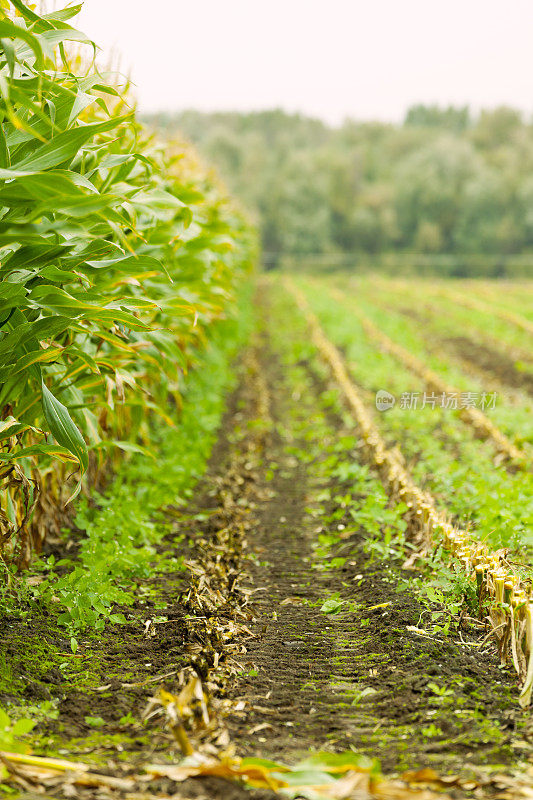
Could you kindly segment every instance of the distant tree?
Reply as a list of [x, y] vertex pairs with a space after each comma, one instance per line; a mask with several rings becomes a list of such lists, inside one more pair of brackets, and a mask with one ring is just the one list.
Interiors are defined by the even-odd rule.
[[453, 237], [459, 214], [467, 181], [473, 176], [478, 168], [478, 157], [470, 144], [449, 135], [444, 135], [423, 149], [412, 154], [399, 165], [395, 183], [396, 187], [396, 206], [401, 234], [405, 245], [415, 244], [422, 223], [427, 222], [439, 228], [443, 251], [449, 251], [453, 246]]
[[464, 184], [454, 236], [455, 249], [460, 252], [485, 253], [513, 250], [514, 241], [506, 241], [505, 230], [513, 240], [516, 235], [507, 221], [502, 227], [502, 221], [509, 217], [511, 212], [511, 200], [502, 176], [495, 171], [485, 166], [479, 166], [478, 171]]
[[282, 250], [288, 253], [303, 254], [324, 253], [330, 249], [331, 236], [330, 229], [330, 211], [327, 199], [327, 176], [323, 173], [318, 172], [313, 156], [304, 152], [293, 153], [279, 176], [278, 189], [280, 200], [280, 209], [283, 221], [282, 232]]
[[470, 112], [467, 106], [461, 107], [448, 106], [447, 108], [442, 108], [436, 105], [427, 105], [419, 104], [408, 109], [405, 118], [404, 125], [408, 127], [423, 127], [438, 128], [442, 130], [447, 130], [457, 134], [463, 133], [471, 124]]
[[414, 248], [418, 251], [424, 253], [438, 253], [442, 251], [444, 246], [442, 229], [438, 223], [427, 220], [421, 220], [418, 224], [414, 240]]
[[517, 216], [521, 224], [522, 229], [523, 245], [526, 248], [533, 248], [533, 175], [528, 175], [519, 188], [517, 195], [517, 201], [519, 208], [519, 212]]
[[510, 142], [512, 138], [523, 126], [523, 122], [521, 113], [511, 108], [503, 106], [492, 110], [488, 110], [482, 111], [476, 123], [471, 132], [471, 138], [477, 147], [486, 149], [499, 147]]

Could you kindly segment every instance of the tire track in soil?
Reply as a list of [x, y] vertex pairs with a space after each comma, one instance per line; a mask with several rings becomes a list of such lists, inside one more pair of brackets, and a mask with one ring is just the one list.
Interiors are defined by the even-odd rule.
[[[298, 401], [292, 399], [277, 356], [267, 342], [260, 349], [261, 365], [271, 392], [271, 414], [277, 430], [269, 439], [263, 461], [278, 463], [272, 480], [266, 484], [267, 498], [256, 506], [247, 545], [255, 555], [246, 570], [255, 593], [256, 639], [248, 642], [245, 669], [228, 693], [233, 701], [245, 701], [244, 710], [231, 712], [226, 721], [240, 752], [270, 758], [293, 759], [311, 750], [355, 750], [380, 758], [384, 772], [430, 766], [443, 773], [489, 763], [512, 764], [531, 751], [528, 741], [511, 748], [522, 715], [517, 710], [512, 675], [500, 671], [494, 655], [479, 656], [474, 648], [461, 647], [455, 636], [427, 639], [408, 632], [406, 627], [418, 625], [423, 608], [414, 598], [393, 589], [402, 575], [399, 563], [370, 561], [363, 549], [364, 530], [342, 544], [336, 555], [349, 556], [342, 570], [317, 570], [312, 546], [317, 534], [317, 519], [306, 512], [318, 488], [312, 469], [291, 455], [291, 432], [286, 442], [280, 434]], [[326, 616], [315, 606], [339, 589], [343, 598], [356, 601], [356, 611]], [[453, 687], [453, 703], [440, 701], [428, 684]], [[346, 433], [339, 418], [329, 413], [332, 438]], [[373, 689], [375, 693], [358, 701], [362, 688]], [[312, 401], [318, 408], [320, 390], [314, 377], [316, 393]], [[333, 486], [342, 494], [350, 485], [338, 482]], [[370, 610], [372, 606], [390, 602], [390, 608]], [[368, 628], [360, 625], [364, 617], [370, 620]], [[466, 637], [471, 640], [475, 635], [470, 629]]]

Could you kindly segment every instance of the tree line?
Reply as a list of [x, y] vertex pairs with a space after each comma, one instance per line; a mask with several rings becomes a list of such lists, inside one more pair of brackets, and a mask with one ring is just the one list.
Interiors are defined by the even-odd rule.
[[533, 125], [514, 109], [503, 107], [473, 115], [468, 108], [417, 106], [410, 108], [401, 124], [348, 121], [335, 128], [319, 120], [278, 110], [244, 113], [228, 112], [204, 113], [193, 110], [152, 115], [148, 121], [170, 132], [180, 131], [212, 162], [232, 191], [256, 217], [264, 251], [274, 262], [280, 256], [407, 253], [507, 256], [533, 252]]

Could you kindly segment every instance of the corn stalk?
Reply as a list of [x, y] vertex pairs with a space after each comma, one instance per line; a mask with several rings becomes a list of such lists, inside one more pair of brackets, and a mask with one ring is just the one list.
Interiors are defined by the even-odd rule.
[[[99, 73], [92, 61], [93, 42], [69, 24], [74, 7], [40, 16], [20, 0], [0, 0], [0, 558], [24, 567], [49, 530], [61, 524], [61, 507], [81, 489], [84, 478], [94, 482], [107, 451], [116, 459], [123, 450], [149, 444], [149, 414], [158, 414], [173, 425], [185, 374], [192, 364], [194, 350], [208, 339], [210, 327], [227, 313], [235, 283], [249, 266], [254, 244], [245, 224], [211, 176], [200, 168], [187, 146], [157, 142], [139, 124], [127, 96], [118, 89], [112, 76]], [[69, 59], [67, 50], [72, 43], [88, 52]]]

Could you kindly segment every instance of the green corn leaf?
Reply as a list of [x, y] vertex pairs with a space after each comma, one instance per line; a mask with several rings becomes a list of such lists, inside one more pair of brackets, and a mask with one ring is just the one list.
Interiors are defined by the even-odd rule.
[[43, 411], [51, 433], [59, 444], [71, 453], [78, 461], [82, 474], [88, 469], [88, 454], [85, 442], [80, 432], [72, 420], [67, 409], [52, 393], [43, 382], [42, 387], [42, 397]]
[[[131, 329], [150, 330], [149, 325], [126, 311], [119, 309], [102, 307], [104, 299], [101, 306], [89, 303], [77, 296], [73, 296], [66, 292], [50, 285], [41, 285], [32, 290], [29, 299], [32, 304], [43, 309], [48, 309], [62, 315], [69, 315], [74, 318], [80, 318], [108, 323], [119, 323]], [[127, 300], [124, 304], [127, 308]]]
[[89, 449], [98, 450], [113, 450], [114, 448], [118, 448], [125, 452], [141, 454], [155, 460], [156, 456], [150, 449], [129, 441], [111, 440], [101, 440]]
[[10, 156], [5, 135], [4, 129], [4, 125], [0, 122], [0, 168], [9, 168], [10, 164]]
[[16, 368], [11, 373], [12, 376], [16, 375], [27, 370], [31, 365], [38, 364], [49, 363], [58, 360], [63, 354], [63, 348], [49, 348], [45, 350], [41, 349], [35, 352], [31, 352], [18, 359], [16, 363]]
[[4, 52], [8, 66], [11, 78], [13, 78], [14, 73], [15, 69], [15, 62], [16, 58], [15, 53], [15, 49], [11, 40], [5, 38], [0, 40], [0, 45]]
[[34, 266], [44, 267], [48, 263], [68, 254], [72, 246], [70, 245], [60, 245], [44, 243], [27, 246], [22, 246], [9, 257], [4, 260], [0, 272], [0, 276], [6, 276], [11, 272], [23, 267], [27, 270]]
[[21, 0], [11, 0], [12, 5], [15, 7], [22, 17], [32, 23], [35, 22], [39, 22], [43, 19], [39, 15], [30, 8]]
[[0, 421], [0, 441], [7, 439], [14, 435], [19, 434], [23, 431], [31, 428], [31, 426], [25, 425], [20, 422], [11, 415]]
[[65, 22], [79, 14], [84, 4], [79, 4], [55, 11], [47, 14], [43, 14], [41, 18], [43, 20], [54, 22]]
[[58, 167], [65, 164], [69, 164], [77, 154], [80, 148], [90, 140], [95, 134], [107, 131], [118, 126], [127, 120], [129, 116], [125, 116], [99, 123], [94, 123], [65, 131], [57, 135], [49, 142], [39, 147], [35, 152], [13, 165], [11, 169], [0, 169], [0, 179], [8, 180], [41, 172]]
[[[83, 196], [70, 199], [61, 197], [56, 197], [55, 202], [55, 212], [63, 215], [81, 219], [85, 218], [91, 214], [102, 212], [107, 209], [109, 217], [112, 213], [111, 206], [117, 203], [118, 197], [111, 195], [97, 195]], [[44, 203], [35, 208], [31, 216], [37, 218], [46, 212], [48, 203]]]
[[74, 41], [92, 44], [92, 40], [84, 33], [67, 25], [56, 30], [51, 29], [42, 33], [42, 40], [50, 47], [66, 41]]
[[31, 52], [33, 52], [36, 58], [36, 66], [39, 70], [43, 65], [44, 56], [42, 48], [38, 38], [25, 29], [13, 23], [6, 19], [0, 21], [0, 38], [9, 38], [22, 39], [29, 47]]
[[63, 462], [77, 462], [77, 458], [66, 448], [56, 445], [39, 444], [41, 445], [34, 445], [22, 448], [16, 451], [0, 453], [0, 462], [10, 462], [17, 461], [24, 458], [33, 457], [45, 456], [59, 460]]

